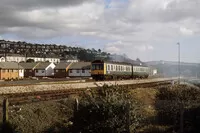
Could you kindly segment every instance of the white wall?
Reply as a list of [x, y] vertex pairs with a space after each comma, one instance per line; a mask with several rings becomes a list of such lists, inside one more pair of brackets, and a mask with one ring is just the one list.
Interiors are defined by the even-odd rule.
[[78, 62], [78, 60], [68, 60], [65, 62]]
[[45, 77], [46, 76], [45, 72], [45, 68], [44, 70], [35, 70], [35, 76], [38, 77]]
[[56, 67], [54, 63], [51, 63], [46, 69], [46, 75], [49, 76], [54, 76], [54, 68]]
[[58, 58], [45, 58], [45, 61], [48, 61], [52, 63], [59, 63], [60, 61], [60, 59]]
[[20, 69], [22, 70], [19, 70], [19, 78], [24, 78], [24, 69]]
[[5, 58], [3, 57], [1, 57], [0, 60], [0, 62], [5, 62]]
[[[85, 70], [85, 74], [84, 72], [83, 74], [81, 68], [79, 71], [78, 69], [79, 73], [78, 72], [77, 74], [77, 70], [71, 70], [68, 71], [69, 75], [69, 77], [90, 77], [91, 75], [91, 71], [89, 70]], [[72, 71], [72, 73], [70, 72]]]
[[38, 70], [36, 71], [35, 69], [35, 76], [38, 77], [45, 77], [54, 76], [54, 70], [55, 66], [54, 63], [51, 63], [48, 67], [43, 70]]
[[15, 56], [6, 56], [6, 61], [11, 62], [18, 62], [25, 61], [25, 57]]

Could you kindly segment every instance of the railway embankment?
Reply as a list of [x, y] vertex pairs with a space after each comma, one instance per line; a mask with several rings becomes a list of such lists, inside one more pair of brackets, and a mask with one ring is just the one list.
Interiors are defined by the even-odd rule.
[[[9, 107], [9, 122], [16, 127], [14, 127], [15, 131], [24, 132], [37, 132], [35, 133], [44, 132], [73, 132], [74, 126], [78, 127], [79, 122], [83, 122], [79, 118], [89, 125], [82, 125], [83, 128], [78, 129], [87, 132], [85, 129], [90, 129], [94, 127], [98, 129], [113, 129], [117, 124], [119, 130], [124, 128], [130, 130], [130, 132], [143, 133], [153, 133], [157, 132], [162, 133], [180, 132], [180, 130], [184, 130], [184, 132], [199, 132], [198, 125], [200, 113], [199, 114], [200, 93], [199, 88], [187, 85], [170, 85], [156, 86], [145, 88], [140, 87], [132, 89], [122, 88], [128, 86], [116, 86], [107, 87], [103, 89], [100, 87], [97, 88], [104, 90], [94, 94], [92, 90], [78, 96], [74, 95], [61, 99], [62, 100], [35, 102], [29, 104], [15, 105]], [[120, 106], [125, 105], [124, 103], [131, 103], [128, 114], [118, 110], [121, 110]], [[99, 115], [106, 114], [109, 109], [110, 115], [108, 112], [107, 117], [100, 117], [105, 118], [100, 125], [98, 125]], [[74, 100], [78, 98], [78, 106], [76, 101]], [[74, 117], [75, 114], [81, 117]], [[126, 126], [128, 121], [128, 126], [124, 127], [124, 123]], [[130, 118], [126, 122], [126, 118]]]

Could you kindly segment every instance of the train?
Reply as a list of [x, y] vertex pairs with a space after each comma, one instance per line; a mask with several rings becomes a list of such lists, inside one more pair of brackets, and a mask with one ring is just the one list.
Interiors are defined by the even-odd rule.
[[91, 75], [93, 79], [97, 81], [105, 80], [109, 80], [116, 79], [114, 80], [127, 79], [144, 79], [148, 78], [150, 70], [148, 66], [147, 66], [143, 63], [132, 63], [116, 62], [108, 61], [98, 60], [94, 60], [91, 65], [92, 65], [91, 71]]

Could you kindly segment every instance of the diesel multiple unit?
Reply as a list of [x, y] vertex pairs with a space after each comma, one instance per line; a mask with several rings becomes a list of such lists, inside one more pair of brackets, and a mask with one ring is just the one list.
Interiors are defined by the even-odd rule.
[[92, 62], [92, 64], [91, 75], [93, 79], [98, 80], [116, 79], [129, 79], [144, 78], [148, 78], [149, 74], [149, 68], [145, 65], [140, 63], [138, 64], [125, 63], [113, 62], [108, 62], [100, 60], [96, 60]]

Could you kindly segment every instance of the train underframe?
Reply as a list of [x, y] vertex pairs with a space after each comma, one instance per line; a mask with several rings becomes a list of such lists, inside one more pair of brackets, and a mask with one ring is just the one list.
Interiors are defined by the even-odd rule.
[[131, 79], [147, 79], [148, 77], [148, 75], [92, 75], [92, 78], [97, 81], [112, 80], [119, 80], [128, 79], [126, 80]]

